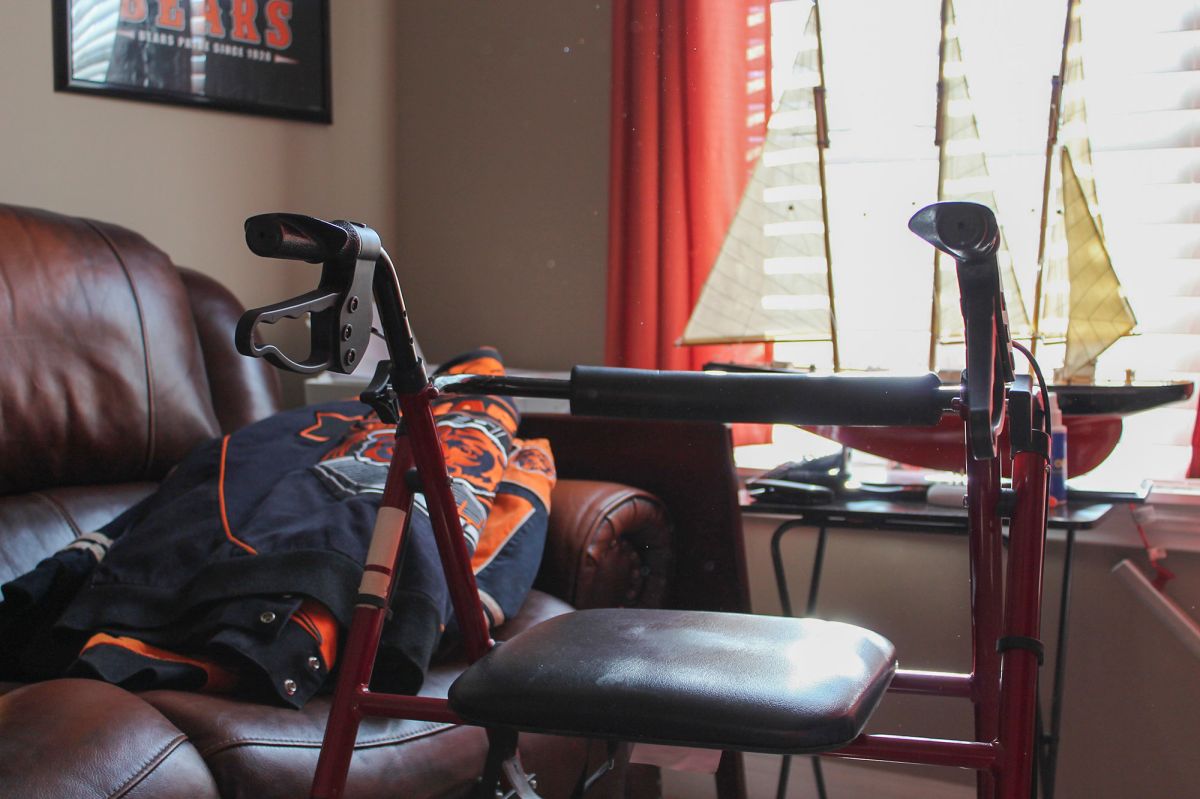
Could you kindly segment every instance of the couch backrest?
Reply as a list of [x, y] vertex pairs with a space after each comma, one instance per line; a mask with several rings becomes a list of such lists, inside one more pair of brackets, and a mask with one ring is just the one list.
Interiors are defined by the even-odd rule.
[[220, 431], [186, 288], [168, 256], [137, 234], [114, 225], [25, 208], [0, 205], [0, 401], [0, 496], [57, 486], [158, 479], [196, 443]]
[[0, 584], [23, 572], [80, 534], [98, 528], [153, 489], [160, 478], [198, 442], [248, 423], [280, 409], [278, 376], [263, 361], [238, 356], [231, 337], [242, 306], [225, 288], [203, 274], [175, 267], [168, 256], [135, 233], [117, 226], [28, 208], [0, 205]]
[[246, 357], [237, 352], [234, 346], [233, 335], [238, 321], [245, 309], [227, 288], [208, 276], [190, 269], [180, 268], [179, 273], [187, 290], [212, 393], [212, 402], [222, 432], [228, 433], [282, 409], [279, 371], [262, 359]]

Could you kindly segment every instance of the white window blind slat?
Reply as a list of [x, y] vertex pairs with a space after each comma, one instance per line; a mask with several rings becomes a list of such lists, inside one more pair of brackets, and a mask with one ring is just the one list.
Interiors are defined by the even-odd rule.
[[1136, 302], [1137, 298], [1130, 295], [1130, 300], [1140, 307], [1153, 306], [1152, 313], [1143, 313], [1138, 316], [1138, 330], [1142, 335], [1161, 334], [1191, 334], [1200, 335], [1200, 298], [1194, 297], [1160, 295], [1153, 297], [1141, 297], [1142, 302]]
[[1184, 298], [1200, 297], [1200, 259], [1165, 259], [1154, 261], [1143, 259], [1136, 265], [1140, 280], [1147, 284], [1162, 287], [1162, 296], [1168, 296]]
[[1144, 187], [1112, 196], [1105, 204], [1107, 210], [1129, 220], [1132, 224], [1144, 225], [1160, 222], [1166, 224], [1194, 224], [1200, 221], [1200, 184], [1162, 184]]
[[[1130, 368], [1141, 381], [1200, 378], [1200, 4], [1195, 0], [1161, 0], [1132, 7], [1123, 0], [1080, 0], [1084, 67], [1082, 87], [1103, 228], [1115, 268], [1139, 321], [1138, 334], [1119, 341], [1099, 358], [1098, 380], [1121, 380]], [[899, 369], [914, 366], [909, 350], [928, 343], [896, 309], [921, 306], [931, 269], [929, 252], [907, 246], [893, 231], [897, 220], [929, 200], [936, 176], [932, 131], [933, 69], [923, 60], [936, 51], [937, 1], [906, 3], [901, 17], [890, 0], [861, 0], [851, 13], [843, 4], [822, 4], [831, 128], [829, 167], [830, 224], [845, 364], [861, 351], [875, 365]], [[1050, 77], [1058, 70], [1065, 3], [1036, 0], [955, 0], [962, 57], [999, 206], [1023, 293], [1032, 298]], [[1122, 444], [1093, 477], [1111, 487], [1134, 484], [1144, 477], [1180, 478], [1187, 468], [1196, 400], [1127, 418]], [[808, 6], [799, 2], [773, 4], [774, 36], [780, 39], [788, 5]], [[880, 294], [892, 298], [886, 313], [877, 306]], [[867, 285], [873, 290], [861, 297], [854, 292]]]
[[[1110, 150], [1093, 154], [1097, 170], [1109, 180], [1124, 188], [1159, 184], [1194, 183], [1200, 181], [1200, 147], [1183, 147], [1170, 149], [1137, 149], [1122, 151]], [[1113, 199], [1124, 196], [1124, 192], [1113, 192]]]

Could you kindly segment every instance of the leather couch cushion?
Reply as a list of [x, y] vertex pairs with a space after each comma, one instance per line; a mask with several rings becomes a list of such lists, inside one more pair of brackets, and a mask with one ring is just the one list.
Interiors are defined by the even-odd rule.
[[[138, 695], [188, 734], [213, 774], [224, 798], [270, 799], [308, 795], [330, 705], [329, 695], [316, 697], [299, 710], [250, 704], [220, 696], [172, 691], [151, 691]], [[479, 775], [488, 745], [482, 729], [422, 721], [368, 718], [361, 723], [346, 794], [361, 799], [403, 796], [447, 796], [464, 794], [474, 782], [462, 782], [463, 775]], [[552, 736], [522, 736], [522, 757], [527, 770], [563, 784], [544, 784], [547, 795], [569, 795], [577, 776], [563, 773], [562, 762], [579, 762], [586, 742]], [[568, 604], [535, 590], [515, 618], [495, 632], [500, 641], [552, 617], [572, 610]], [[453, 659], [431, 669], [420, 695], [444, 697], [450, 685], [466, 665]]]
[[0, 783], [8, 796], [26, 799], [59, 799], [63, 797], [108, 797], [126, 799], [208, 799], [217, 797], [216, 786], [199, 755], [183, 733], [151, 707], [126, 691], [101, 682], [86, 680], [59, 680], [20, 687], [0, 695]]
[[5, 366], [0, 375], [0, 496], [52, 486], [158, 479], [196, 443], [219, 432], [187, 292], [169, 257], [138, 235], [117, 226], [30, 209], [0, 206], [0, 308], [0, 340], [5, 341]]
[[47, 489], [16, 496], [0, 497], [0, 585], [32, 569], [40, 560], [67, 545], [80, 534], [98, 529], [154, 490], [156, 485], [152, 483], [128, 483], [109, 486], [94, 486]]

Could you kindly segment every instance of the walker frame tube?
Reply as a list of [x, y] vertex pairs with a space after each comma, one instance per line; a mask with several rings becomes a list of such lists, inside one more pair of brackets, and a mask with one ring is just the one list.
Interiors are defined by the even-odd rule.
[[[977, 462], [969, 472], [968, 487], [974, 670], [970, 674], [898, 670], [889, 691], [895, 693], [969, 698], [975, 706], [977, 740], [967, 741], [866, 733], [844, 748], [824, 756], [966, 768], [980, 771], [979, 797], [1017, 799], [1027, 795], [1032, 760], [1037, 660], [1033, 652], [1015, 649], [1000, 655], [996, 650], [1001, 635], [1037, 638], [1044, 539], [1046, 461], [1034, 453], [1021, 453], [1014, 461], [1014, 489], [1018, 498], [1010, 527], [1008, 608], [1004, 607], [1000, 576], [999, 461]], [[385, 607], [358, 605], [345, 651], [312, 795], [316, 799], [341, 798], [359, 721], [368, 715], [464, 724], [444, 699], [376, 694], [369, 690], [371, 668], [386, 613]], [[428, 387], [403, 400], [406, 429], [423, 485], [446, 485], [429, 402], [439, 393]], [[456, 512], [445, 513], [445, 504], [429, 498], [440, 550], [449, 550], [447, 580], [450, 586], [465, 583], [462, 572], [471, 573]], [[481, 605], [460, 590], [451, 596], [458, 618], [479, 621], [471, 639], [470, 622], [463, 626], [471, 663], [493, 645], [483, 626]], [[411, 493], [403, 485], [404, 460], [398, 459], [393, 465], [382, 507], [411, 508]], [[971, 481], [986, 481], [978, 491], [971, 491]], [[432, 467], [419, 468], [424, 459], [437, 461]], [[442, 500], [454, 511], [453, 497]]]
[[[1037, 664], [1033, 652], [1012, 649], [1002, 656], [995, 650], [1003, 628], [1004, 635], [1036, 638], [1040, 607], [1045, 511], [1045, 460], [1034, 453], [1020, 453], [1014, 462], [1017, 503], [1011, 525], [1008, 607], [1005, 612], [1000, 571], [1001, 530], [998, 509], [1000, 490], [999, 460], [971, 462], [968, 475], [973, 670], [970, 674], [898, 670], [890, 692], [970, 698], [975, 706], [977, 741], [964, 741], [893, 735], [868, 734], [825, 756], [977, 769], [980, 799], [1015, 799], [1026, 795], [1032, 763], [1034, 690]], [[370, 669], [385, 615], [385, 608], [360, 605], [356, 610], [313, 791], [314, 799], [341, 798], [358, 723], [365, 715], [462, 723], [444, 699], [373, 694], [369, 689]], [[474, 585], [452, 496], [436, 499], [445, 483], [444, 467], [429, 404], [440, 392], [429, 385], [410, 396], [399, 396], [422, 485], [434, 486], [430, 507], [450, 586]], [[462, 590], [452, 595], [456, 616], [477, 622], [462, 625], [471, 662], [491, 648], [478, 601]], [[411, 494], [395, 476], [408, 468], [403, 458], [394, 462], [382, 506], [396, 508], [411, 506]], [[565, 391], [539, 383], [536, 396], [565, 398]], [[456, 380], [443, 387], [449, 391], [473, 391], [473, 382]], [[510, 392], [521, 396], [521, 385], [509, 385]]]
[[[889, 690], [896, 693], [967, 698], [974, 704], [976, 741], [864, 733], [845, 747], [824, 756], [933, 765], [977, 770], [979, 799], [1018, 799], [1028, 796], [1033, 760], [1038, 654], [1036, 647], [1040, 614], [1046, 511], [1047, 456], [1038, 450], [1015, 453], [1013, 486], [1016, 499], [1011, 524], [1006, 606], [1001, 559], [1000, 458], [967, 461], [967, 495], [972, 627], [972, 673], [898, 670]], [[405, 539], [415, 490], [424, 493], [468, 661], [475, 662], [494, 645], [484, 619], [430, 404], [439, 394], [475, 392], [482, 382], [516, 396], [570, 397], [569, 383], [559, 381], [460, 377], [430, 382], [416, 353], [394, 268], [384, 251], [377, 265], [373, 285], [393, 363], [389, 385], [402, 416], [371, 548], [344, 652], [311, 795], [315, 799], [339, 799], [343, 796], [359, 724], [368, 715], [465, 724], [450, 708], [446, 699], [373, 693], [368, 685]], [[953, 408], [970, 424], [965, 402], [956, 396]], [[999, 652], [1003, 641], [1025, 642]]]

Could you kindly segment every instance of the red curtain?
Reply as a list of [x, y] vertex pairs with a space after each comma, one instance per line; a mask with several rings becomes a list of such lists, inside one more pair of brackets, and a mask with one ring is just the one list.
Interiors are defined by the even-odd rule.
[[[613, 0], [613, 88], [606, 360], [609, 365], [659, 369], [698, 369], [707, 361], [768, 362], [772, 356], [770, 344], [685, 347], [676, 346], [722, 243], [761, 146], [770, 105], [768, 4], [762, 0]], [[737, 433], [737, 444], [769, 441], [769, 427], [755, 426]]]

